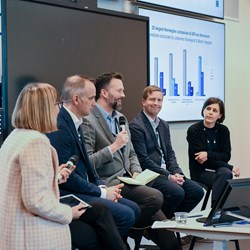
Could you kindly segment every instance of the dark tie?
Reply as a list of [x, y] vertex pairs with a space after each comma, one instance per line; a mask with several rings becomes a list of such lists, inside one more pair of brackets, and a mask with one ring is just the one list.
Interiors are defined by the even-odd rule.
[[[85, 163], [86, 161], [87, 166], [86, 166], [88, 170], [91, 166], [91, 163], [89, 159], [89, 158], [85, 145], [83, 138], [83, 130], [82, 125], [83, 127], [82, 123], [78, 128], [78, 136], [81, 146], [84, 158], [85, 158]], [[88, 174], [87, 176], [87, 181], [89, 181]]]

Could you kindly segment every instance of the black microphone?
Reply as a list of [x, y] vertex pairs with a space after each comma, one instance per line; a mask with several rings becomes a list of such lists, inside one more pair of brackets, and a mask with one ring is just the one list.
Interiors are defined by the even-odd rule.
[[[70, 157], [66, 164], [67, 164], [66, 168], [71, 169], [72, 167], [78, 163], [79, 159], [80, 158], [76, 155], [74, 155]], [[57, 177], [58, 181], [59, 181], [63, 178], [61, 174], [59, 173]]]
[[126, 120], [124, 116], [120, 116], [119, 119], [119, 127], [120, 131], [125, 131], [125, 126]]
[[[125, 131], [125, 126], [126, 120], [124, 116], [120, 116], [119, 119], [119, 127], [120, 131]], [[122, 153], [124, 153], [125, 147], [125, 145], [120, 149]]]

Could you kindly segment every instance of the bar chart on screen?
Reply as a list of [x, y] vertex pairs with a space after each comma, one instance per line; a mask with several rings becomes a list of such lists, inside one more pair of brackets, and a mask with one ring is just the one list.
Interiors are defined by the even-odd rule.
[[164, 97], [162, 110], [159, 115], [164, 119], [171, 121], [180, 121], [197, 120], [201, 119], [200, 110], [205, 100], [209, 97], [213, 96], [218, 97], [224, 100], [224, 71], [225, 73], [224, 43], [225, 29], [224, 24], [215, 22], [201, 20], [196, 18], [175, 15], [153, 10], [140, 8], [139, 11], [140, 15], [148, 16], [150, 25], [149, 30], [150, 45], [149, 49], [150, 53], [150, 85], [157, 85], [163, 91]]

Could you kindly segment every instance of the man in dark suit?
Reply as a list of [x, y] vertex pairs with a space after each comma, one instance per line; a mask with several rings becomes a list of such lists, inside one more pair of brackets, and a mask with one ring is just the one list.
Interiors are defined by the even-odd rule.
[[160, 174], [160, 176], [153, 182], [153, 187], [161, 191], [164, 197], [164, 202], [162, 208], [162, 210], [167, 217], [171, 218], [176, 211], [190, 212], [200, 201], [202, 198], [204, 193], [201, 187], [193, 181], [185, 177], [177, 162], [171, 143], [169, 127], [168, 123], [157, 116], [161, 109], [162, 108], [163, 94], [160, 88], [152, 85], [145, 88], [143, 93], [142, 104], [142, 110], [130, 123], [131, 138], [140, 163], [143, 169], [149, 169]]
[[[117, 125], [117, 121], [122, 115], [119, 111], [122, 105], [122, 100], [124, 96], [123, 76], [119, 73], [114, 72], [101, 74], [96, 80], [96, 97], [97, 103], [88, 117], [83, 121], [84, 127], [84, 138], [89, 156], [93, 163], [98, 174], [107, 186], [114, 185], [119, 185], [120, 181], [116, 178], [119, 176], [128, 176], [134, 178], [143, 171], [139, 163], [132, 144], [129, 139], [130, 135], [127, 121], [125, 120], [124, 130], [120, 131]], [[150, 238], [159, 246], [161, 250], [166, 249], [179, 249], [176, 239], [173, 233], [165, 230], [152, 230], [150, 227], [154, 219], [163, 220], [166, 218], [160, 209], [162, 205], [163, 199], [161, 192], [149, 186], [137, 185], [129, 185], [125, 184], [121, 192], [122, 196], [134, 201], [141, 207], [141, 215], [135, 226], [141, 228], [145, 227]]]
[[75, 169], [65, 184], [60, 185], [60, 191], [61, 195], [71, 194], [72, 193], [87, 202], [93, 202], [97, 201], [107, 206], [111, 212], [119, 232], [122, 237], [126, 236], [128, 232], [135, 222], [140, 213], [140, 209], [137, 204], [129, 200], [122, 198], [120, 194], [123, 186], [123, 184], [107, 187], [97, 175], [90, 161], [85, 148], [84, 142], [81, 136], [82, 131], [81, 130], [82, 117], [89, 114], [95, 104], [95, 87], [90, 78], [80, 75], [75, 75], [67, 78], [64, 84], [62, 92], [62, 99], [63, 105], [60, 110], [57, 120], [58, 130], [49, 134], [48, 135], [52, 145], [56, 148], [60, 163], [65, 162], [73, 155], [78, 155], [79, 159]]

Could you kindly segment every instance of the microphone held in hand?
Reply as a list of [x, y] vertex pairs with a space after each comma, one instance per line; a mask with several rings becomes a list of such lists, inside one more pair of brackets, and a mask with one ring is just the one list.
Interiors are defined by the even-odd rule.
[[119, 119], [119, 127], [120, 131], [125, 131], [125, 125], [126, 121], [124, 116], [120, 116]]
[[[119, 119], [119, 127], [120, 131], [126, 131], [125, 126], [126, 120], [124, 116], [120, 116]], [[124, 153], [125, 147], [124, 145], [121, 149], [121, 152]]]
[[[66, 164], [68, 165], [65, 167], [71, 170], [71, 168], [77, 164], [79, 160], [79, 157], [76, 155], [74, 155], [70, 157]], [[57, 177], [58, 178], [58, 182], [59, 181], [63, 178], [61, 174], [59, 173]]]

